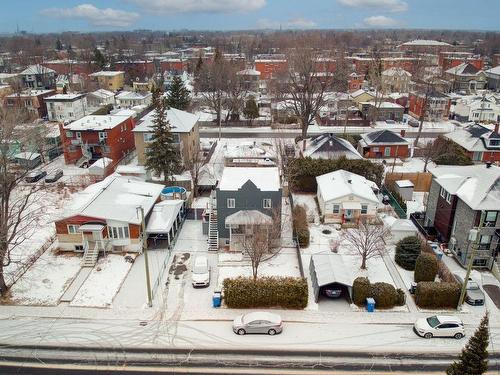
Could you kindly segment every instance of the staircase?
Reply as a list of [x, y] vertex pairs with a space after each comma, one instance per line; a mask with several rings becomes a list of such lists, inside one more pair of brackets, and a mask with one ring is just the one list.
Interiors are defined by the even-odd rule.
[[219, 241], [219, 237], [217, 223], [217, 212], [216, 210], [212, 208], [209, 215], [208, 242], [208, 250], [211, 251], [217, 251], [219, 247], [218, 245]]
[[99, 243], [97, 242], [90, 242], [86, 241], [84, 247], [84, 253], [81, 265], [83, 267], [89, 267], [93, 268], [96, 265], [98, 257], [99, 251]]

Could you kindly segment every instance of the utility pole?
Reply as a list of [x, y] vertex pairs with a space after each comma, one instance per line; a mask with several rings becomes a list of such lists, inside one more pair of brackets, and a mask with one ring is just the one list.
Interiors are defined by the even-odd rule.
[[477, 229], [471, 229], [469, 232], [469, 242], [473, 241], [472, 246], [472, 252], [468, 263], [466, 275], [463, 283], [461, 292], [457, 308], [460, 312], [465, 298], [467, 287], [468, 282], [472, 268], [476, 252], [479, 246], [480, 236], [481, 231], [484, 223], [484, 213], [485, 212], [481, 211], [480, 223]]
[[147, 245], [147, 238], [145, 224], [144, 209], [142, 206], [138, 206], [136, 211], [140, 212], [142, 237], [142, 246], [144, 254], [145, 269], [146, 277], [146, 282], [148, 302], [148, 306], [152, 308], [152, 293], [150, 279], [149, 264], [148, 260]]

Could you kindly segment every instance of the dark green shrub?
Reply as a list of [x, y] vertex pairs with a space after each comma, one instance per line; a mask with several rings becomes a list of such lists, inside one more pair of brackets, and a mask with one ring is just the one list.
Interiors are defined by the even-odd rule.
[[364, 306], [366, 302], [366, 298], [370, 297], [370, 293], [371, 285], [369, 279], [365, 277], [359, 277], [354, 280], [353, 285], [353, 301], [356, 305], [360, 306]]
[[424, 281], [434, 281], [436, 276], [438, 272], [438, 261], [436, 257], [432, 254], [426, 253], [421, 253], [417, 258], [415, 266], [414, 276], [414, 280], [418, 283]]
[[370, 296], [374, 299], [376, 304], [376, 308], [392, 308], [397, 304], [398, 300], [398, 294], [394, 286], [390, 284], [383, 282], [372, 283], [370, 290]]
[[300, 247], [308, 247], [309, 245], [310, 235], [307, 218], [307, 214], [305, 208], [300, 205], [293, 207], [292, 217], [293, 215], [293, 228], [297, 237]]
[[397, 297], [396, 305], [399, 306], [404, 306], [406, 301], [406, 295], [404, 291], [402, 289], [398, 288], [396, 291], [398, 296]]
[[441, 308], [455, 308], [457, 307], [460, 294], [460, 287], [457, 283], [443, 282], [419, 282], [416, 289], [415, 298], [415, 302], [419, 307], [436, 309]]
[[237, 277], [239, 278], [225, 279], [223, 283], [223, 293], [226, 306], [230, 308], [262, 308], [275, 307], [297, 309], [302, 309], [307, 306], [308, 298], [308, 290], [307, 281], [303, 278], [281, 277], [264, 277], [256, 279], [245, 277]]
[[415, 268], [416, 259], [420, 254], [422, 245], [420, 239], [416, 236], [409, 236], [402, 239], [396, 244], [395, 255], [395, 262], [404, 269], [413, 271]]

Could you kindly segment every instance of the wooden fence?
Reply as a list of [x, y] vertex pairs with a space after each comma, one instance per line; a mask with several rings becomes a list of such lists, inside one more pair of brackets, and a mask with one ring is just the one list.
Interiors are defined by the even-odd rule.
[[432, 174], [428, 172], [419, 172], [403, 173], [393, 172], [391, 173], [387, 173], [385, 177], [385, 185], [390, 186], [397, 180], [410, 180], [414, 185], [414, 191], [419, 192], [429, 192], [432, 180]]

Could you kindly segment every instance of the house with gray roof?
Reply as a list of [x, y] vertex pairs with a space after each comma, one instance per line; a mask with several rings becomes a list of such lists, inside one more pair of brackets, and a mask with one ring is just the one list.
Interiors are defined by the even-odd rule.
[[409, 154], [409, 142], [400, 135], [389, 130], [380, 130], [378, 131], [362, 134], [361, 135], [361, 139], [358, 143], [358, 151], [364, 158], [392, 158], [396, 157], [401, 158], [406, 158]]
[[310, 157], [314, 159], [336, 159], [342, 157], [349, 159], [361, 159], [363, 158], [353, 145], [348, 141], [342, 138], [336, 136], [332, 133], [325, 133], [306, 139], [305, 149], [303, 149], [303, 141], [299, 141], [298, 144], [299, 151], [303, 157]]
[[459, 129], [445, 135], [445, 137], [460, 146], [472, 160], [472, 161], [477, 163], [490, 162], [500, 162], [500, 136], [498, 123], [494, 125], [488, 126], [475, 123], [460, 129]]
[[485, 72], [476, 68], [473, 64], [465, 62], [455, 67], [453, 67], [445, 71], [445, 76], [451, 83], [452, 91], [464, 91], [468, 93], [474, 92], [478, 90], [484, 89], [486, 87], [487, 79]]

